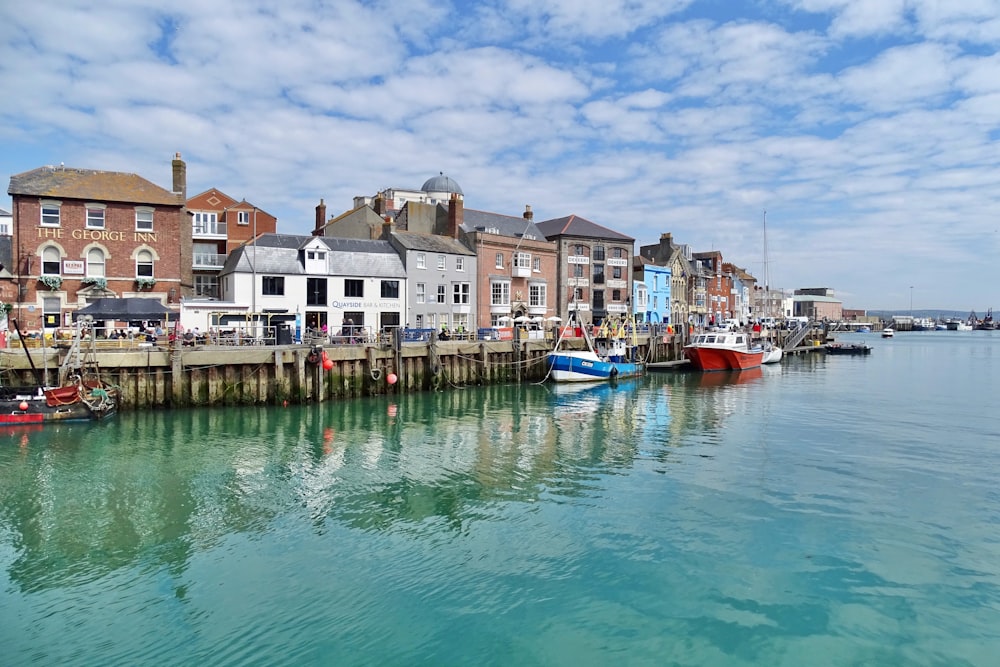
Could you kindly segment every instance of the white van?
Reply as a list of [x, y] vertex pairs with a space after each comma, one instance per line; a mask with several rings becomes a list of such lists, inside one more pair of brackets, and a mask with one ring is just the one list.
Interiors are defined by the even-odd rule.
[[809, 324], [810, 318], [806, 316], [792, 316], [787, 318], [786, 319], [786, 324], [788, 329], [796, 329], [807, 326]]

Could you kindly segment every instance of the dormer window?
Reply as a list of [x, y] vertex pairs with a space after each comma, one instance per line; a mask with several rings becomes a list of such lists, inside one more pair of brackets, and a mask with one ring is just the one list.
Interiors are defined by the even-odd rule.
[[306, 257], [308, 261], [325, 261], [326, 253], [322, 251], [316, 250], [306, 250]]

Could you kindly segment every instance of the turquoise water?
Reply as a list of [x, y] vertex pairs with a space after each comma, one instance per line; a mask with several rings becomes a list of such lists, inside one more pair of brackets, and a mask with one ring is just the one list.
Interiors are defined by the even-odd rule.
[[508, 386], [313, 406], [121, 414], [110, 423], [0, 432], [0, 664], [17, 665], [995, 665], [1000, 648], [999, 332], [928, 332], [897, 335], [892, 341], [855, 333], [841, 338], [873, 343], [872, 357], [805, 355], [743, 375], [658, 374], [610, 387]]

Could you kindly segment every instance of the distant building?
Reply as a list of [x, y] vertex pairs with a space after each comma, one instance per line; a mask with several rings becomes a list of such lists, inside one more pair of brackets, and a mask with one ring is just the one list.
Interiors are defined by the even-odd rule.
[[793, 305], [793, 316], [805, 316], [813, 320], [821, 320], [840, 321], [843, 317], [842, 301], [833, 297], [834, 291], [829, 288], [804, 288], [795, 290], [792, 297]]
[[0, 236], [10, 236], [12, 233], [12, 229], [13, 217], [12, 213], [4, 209], [0, 208]]

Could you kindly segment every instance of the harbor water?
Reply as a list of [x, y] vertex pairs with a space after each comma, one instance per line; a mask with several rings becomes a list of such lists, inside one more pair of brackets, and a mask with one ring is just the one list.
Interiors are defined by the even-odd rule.
[[840, 335], [875, 346], [871, 356], [800, 355], [744, 374], [657, 373], [611, 385], [478, 387], [305, 406], [124, 413], [105, 423], [49, 426], [0, 432], [0, 665], [768, 665], [996, 665], [1000, 644], [1000, 331]]

